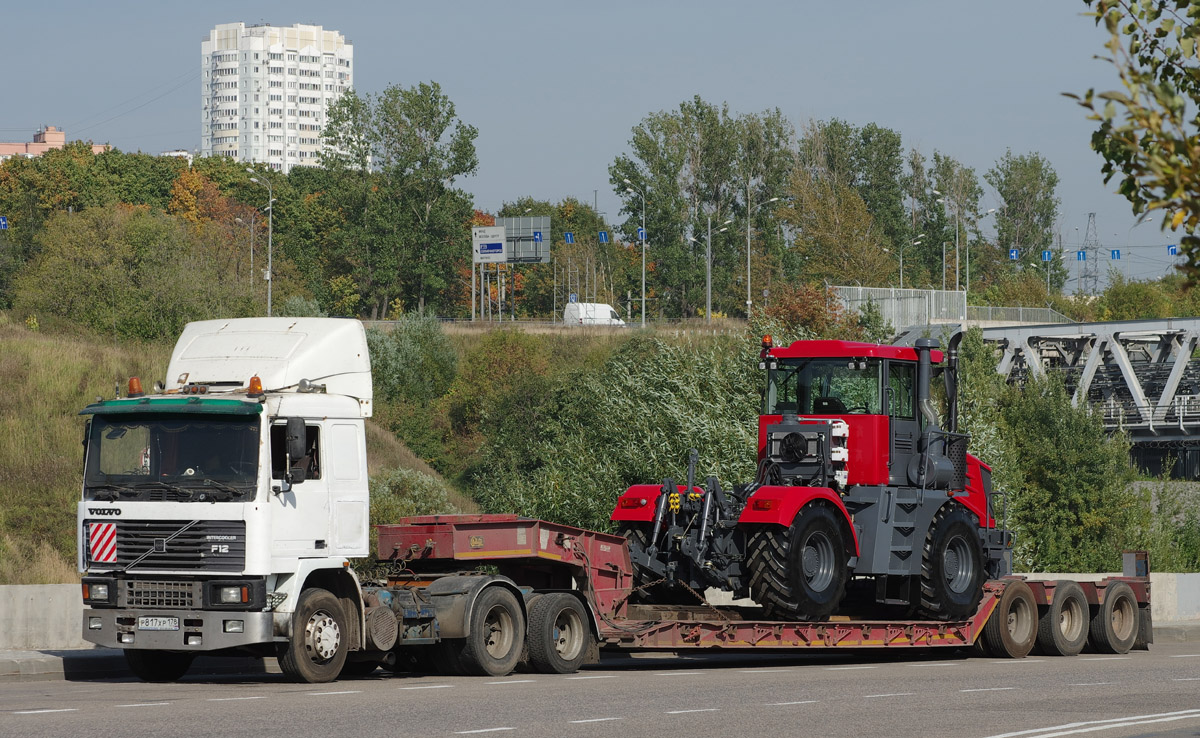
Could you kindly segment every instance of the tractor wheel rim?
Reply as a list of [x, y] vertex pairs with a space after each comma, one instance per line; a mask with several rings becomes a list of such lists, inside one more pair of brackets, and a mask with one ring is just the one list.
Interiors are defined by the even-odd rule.
[[947, 587], [951, 591], [958, 594], [966, 592], [970, 586], [974, 575], [973, 556], [969, 544], [963, 537], [955, 537], [948, 543], [943, 556], [943, 572]]
[[805, 580], [811, 588], [817, 591], [823, 590], [829, 586], [833, 579], [834, 573], [834, 548], [832, 542], [824, 533], [816, 532], [811, 535], [805, 540], [801, 553], [801, 560], [802, 572]]

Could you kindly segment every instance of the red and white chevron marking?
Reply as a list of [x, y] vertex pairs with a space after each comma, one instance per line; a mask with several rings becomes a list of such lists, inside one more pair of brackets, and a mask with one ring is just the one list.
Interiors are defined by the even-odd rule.
[[95, 563], [114, 563], [117, 559], [116, 532], [116, 524], [108, 522], [101, 523], [97, 522], [89, 524], [89, 542], [90, 560]]

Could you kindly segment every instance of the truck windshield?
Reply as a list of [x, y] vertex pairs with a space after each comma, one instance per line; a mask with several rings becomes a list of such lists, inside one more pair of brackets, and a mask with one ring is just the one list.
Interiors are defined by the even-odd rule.
[[160, 416], [97, 416], [91, 421], [88, 433], [83, 495], [90, 500], [169, 500], [205, 502], [253, 500], [256, 485], [260, 442], [258, 417]]
[[768, 371], [763, 414], [807, 414], [822, 415], [855, 413], [864, 414], [879, 414], [881, 410], [881, 362], [877, 359], [847, 358], [821, 358], [817, 359], [789, 359], [780, 361], [777, 368]]

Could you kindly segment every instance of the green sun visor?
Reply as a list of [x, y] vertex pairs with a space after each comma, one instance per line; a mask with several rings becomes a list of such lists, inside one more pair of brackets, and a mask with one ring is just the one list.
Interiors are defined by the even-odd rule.
[[137, 414], [153, 413], [194, 414], [202, 413], [232, 415], [254, 415], [262, 413], [262, 404], [255, 402], [249, 402], [233, 399], [204, 398], [196, 396], [173, 398], [139, 398], [104, 401], [89, 405], [78, 413], [82, 415]]

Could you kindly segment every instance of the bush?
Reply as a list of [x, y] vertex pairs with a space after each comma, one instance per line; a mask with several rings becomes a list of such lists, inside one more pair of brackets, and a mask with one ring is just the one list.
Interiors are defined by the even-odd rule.
[[390, 401], [426, 403], [444, 394], [454, 379], [457, 365], [456, 352], [435, 318], [408, 313], [395, 322], [391, 330], [371, 329], [367, 333], [376, 394]]

